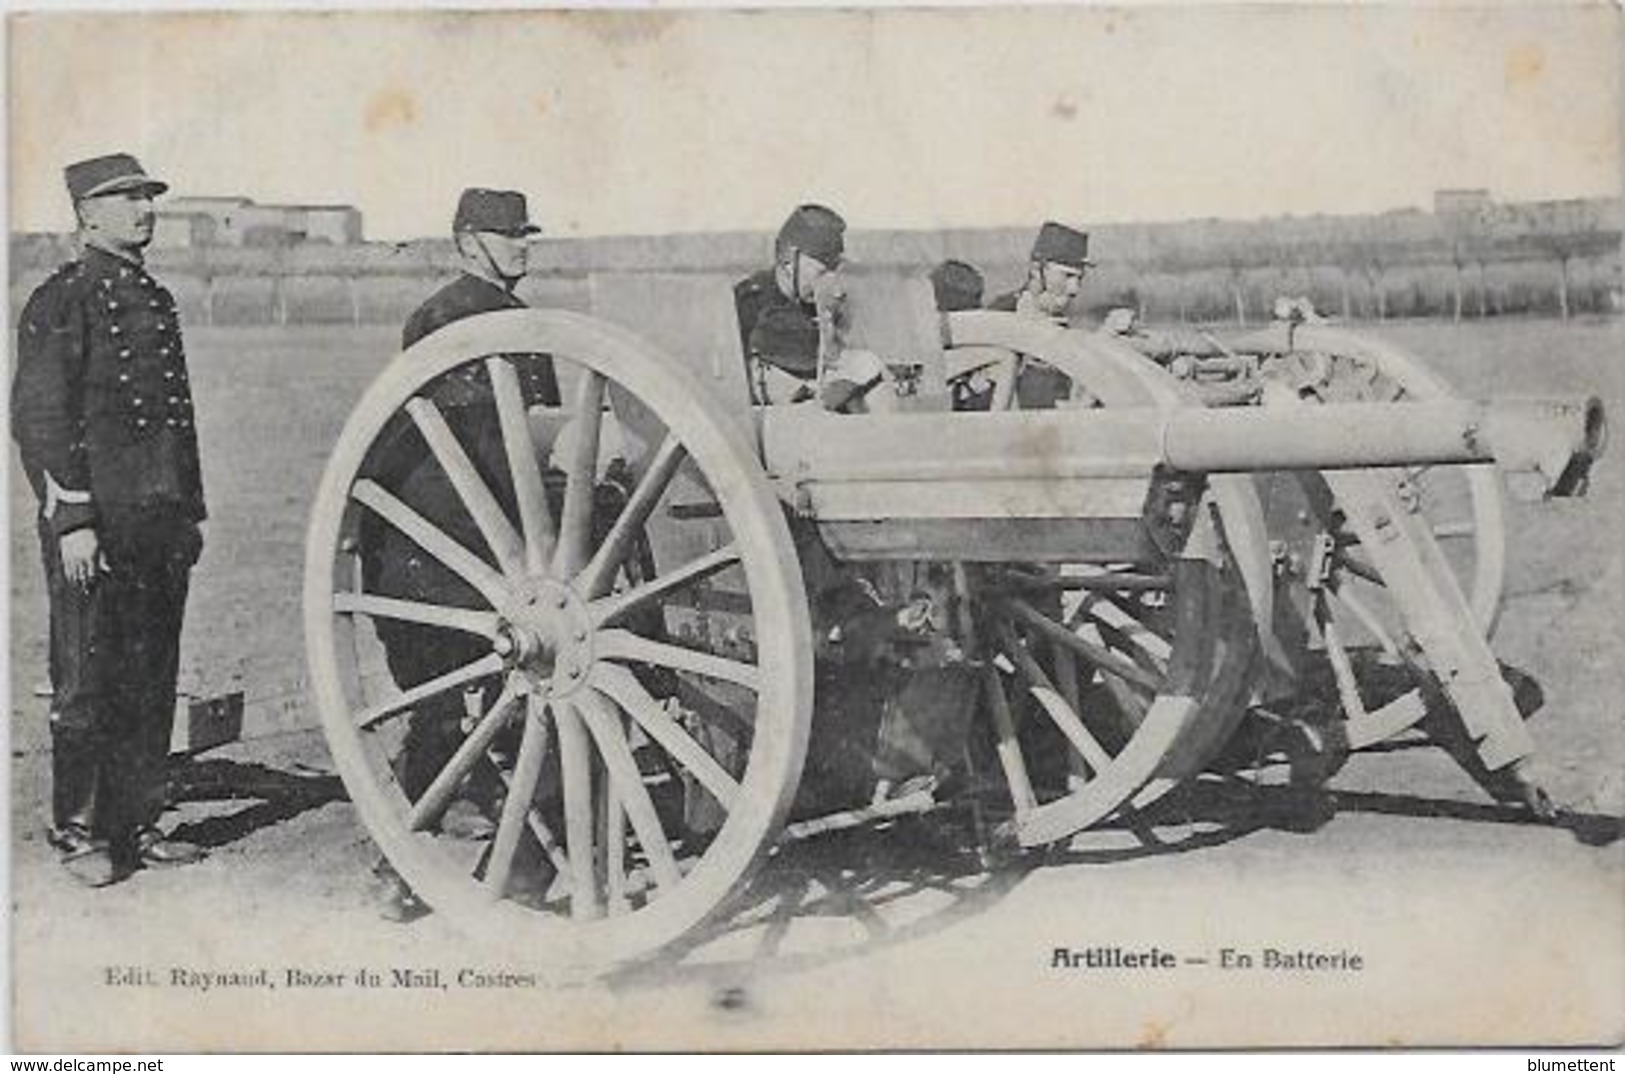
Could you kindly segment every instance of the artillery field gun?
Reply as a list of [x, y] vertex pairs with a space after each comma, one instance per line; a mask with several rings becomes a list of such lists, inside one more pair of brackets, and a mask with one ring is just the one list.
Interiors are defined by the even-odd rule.
[[[854, 280], [854, 320], [892, 369], [885, 413], [835, 414], [812, 405], [755, 406], [727, 285], [693, 276], [595, 277], [593, 315], [505, 310], [445, 327], [396, 359], [361, 400], [332, 455], [310, 525], [304, 601], [311, 678], [335, 761], [370, 833], [423, 899], [468, 931], [541, 963], [589, 971], [656, 953], [727, 910], [779, 839], [961, 801], [990, 818], [988, 840], [1037, 847], [1143, 810], [1220, 759], [1251, 720], [1284, 730], [1299, 778], [1325, 778], [1347, 751], [1424, 727], [1494, 795], [1550, 817], [1519, 706], [1486, 641], [1499, 606], [1504, 555], [1500, 470], [1550, 495], [1580, 493], [1605, 436], [1597, 400], [1466, 403], [1404, 354], [1328, 326], [1289, 322], [1198, 356], [996, 312], [936, 314], [923, 281]], [[393, 526], [467, 584], [468, 600], [441, 606], [368, 591], [362, 561], [367, 526]], [[376, 474], [375, 453], [406, 426], [446, 472], [481, 543], [461, 544]], [[410, 801], [390, 769], [405, 713], [428, 696], [461, 693], [467, 711], [461, 744], [427, 791]], [[485, 640], [480, 659], [403, 691], [388, 674], [373, 624], [387, 619]], [[451, 431], [429, 390], [449, 376], [476, 386], [504, 447], [503, 473], [482, 472]], [[499, 776], [496, 835], [476, 842], [440, 832], [440, 819], [463, 785]], [[544, 353], [559, 370], [563, 408], [527, 408], [521, 376]], [[1065, 388], [1037, 410], [1015, 388], [1025, 369], [1042, 369]], [[976, 375], [991, 381], [989, 410], [954, 410], [952, 382]]]

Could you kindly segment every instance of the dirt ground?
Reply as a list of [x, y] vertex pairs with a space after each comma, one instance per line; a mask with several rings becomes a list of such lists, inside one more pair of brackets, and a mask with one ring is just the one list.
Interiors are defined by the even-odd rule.
[[[13, 467], [11, 514], [12, 1039], [24, 1050], [417, 1049], [834, 1046], [1190, 1046], [1236, 1044], [1618, 1043], [1625, 1034], [1625, 776], [1622, 553], [1625, 465], [1605, 458], [1587, 500], [1509, 507], [1508, 599], [1494, 641], [1497, 654], [1539, 679], [1548, 704], [1533, 726], [1552, 788], [1571, 811], [1560, 826], [1538, 826], [1494, 805], [1436, 750], [1382, 747], [1355, 758], [1311, 809], [1274, 786], [1200, 788], [1171, 811], [1154, 844], [1110, 829], [989, 871], [976, 857], [931, 842], [955, 835], [911, 823], [826, 837], [783, 849], [769, 861], [745, 908], [681, 956], [586, 985], [487, 988], [461, 982], [536, 972], [545, 953], [475, 951], [436, 915], [403, 927], [378, 920], [367, 894], [369, 847], [330, 763], [304, 693], [298, 599], [305, 509], [348, 407], [392, 351], [389, 330], [191, 330], [188, 335], [210, 500], [209, 547], [194, 579], [183, 661], [183, 688], [200, 696], [241, 689], [249, 697], [249, 739], [204, 755], [184, 770], [176, 824], [212, 852], [204, 863], [88, 892], [63, 875], [42, 837], [49, 806], [42, 591], [26, 487]], [[1423, 356], [1467, 395], [1594, 393], [1625, 415], [1625, 327], [1619, 322], [1390, 323], [1373, 330]], [[1178, 972], [1057, 968], [1054, 951], [1101, 946], [1174, 951]], [[1358, 953], [1364, 969], [1316, 972], [1223, 967], [1226, 955], [1267, 949]], [[281, 986], [197, 988], [175, 970], [256, 973]], [[439, 967], [448, 987], [390, 988], [392, 970]], [[290, 969], [347, 978], [341, 986], [291, 986]], [[376, 970], [384, 987], [357, 983]]]

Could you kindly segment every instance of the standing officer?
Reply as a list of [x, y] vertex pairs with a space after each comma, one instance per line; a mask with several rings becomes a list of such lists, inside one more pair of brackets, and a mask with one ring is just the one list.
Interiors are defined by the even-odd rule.
[[172, 729], [180, 637], [191, 568], [201, 551], [205, 509], [191, 394], [174, 297], [143, 267], [143, 252], [154, 234], [153, 198], [168, 187], [148, 176], [132, 156], [118, 153], [69, 164], [64, 175], [78, 223], [81, 256], [63, 266], [32, 293], [20, 319], [11, 418], [24, 468], [40, 507], [38, 523], [50, 604], [50, 668], [52, 680], [53, 827], [49, 837], [71, 875], [90, 887], [109, 885], [135, 867], [185, 864], [202, 856], [197, 846], [164, 837], [155, 824], [164, 804], [165, 766]]
[[[469, 188], [459, 197], [452, 228], [462, 272], [413, 311], [402, 332], [403, 349], [451, 323], [477, 314], [526, 306], [514, 290], [528, 269], [528, 242], [541, 229], [529, 221], [526, 196], [515, 191]], [[389, 431], [375, 461], [376, 478], [465, 548], [476, 551], [484, 547], [479, 531], [446, 474], [408, 421]], [[517, 510], [491, 387], [482, 363], [451, 370], [424, 393], [436, 405], [484, 481], [512, 518]], [[361, 535], [368, 589], [389, 596], [446, 605], [466, 605], [479, 599], [467, 583], [397, 530], [371, 519]], [[465, 701], [453, 691], [420, 702], [408, 718], [406, 737], [393, 765], [405, 795], [414, 800], [423, 793], [459, 746]], [[479, 659], [490, 647], [457, 632], [380, 618], [375, 624], [393, 678], [403, 690]], [[517, 362], [526, 403], [558, 407], [559, 393], [552, 363], [544, 356], [525, 356]], [[380, 912], [392, 920], [407, 920], [422, 911], [422, 904], [382, 858], [374, 870], [382, 883]], [[441, 830], [470, 838], [488, 837], [493, 826], [472, 801], [459, 800], [448, 811]], [[475, 798], [501, 795], [496, 787], [473, 791]]]

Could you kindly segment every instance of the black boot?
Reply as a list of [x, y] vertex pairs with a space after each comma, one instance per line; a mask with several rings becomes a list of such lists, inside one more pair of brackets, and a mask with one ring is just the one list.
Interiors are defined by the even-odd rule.
[[102, 887], [120, 880], [125, 872], [118, 867], [109, 842], [99, 823], [98, 808], [103, 795], [101, 766], [94, 752], [81, 747], [64, 736], [57, 736], [53, 742], [53, 825], [47, 840], [59, 853], [63, 866], [76, 881], [88, 887]]
[[115, 852], [131, 868], [163, 868], [195, 863], [206, 856], [204, 850], [196, 844], [166, 835], [158, 826], [158, 818], [166, 807], [168, 797], [167, 730], [160, 746], [157, 737], [147, 735], [125, 743], [119, 754], [123, 775], [119, 785], [120, 806], [117, 812]]

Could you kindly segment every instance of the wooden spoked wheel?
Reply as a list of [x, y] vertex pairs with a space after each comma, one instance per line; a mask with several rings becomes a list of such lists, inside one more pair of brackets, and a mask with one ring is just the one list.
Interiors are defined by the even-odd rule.
[[[1271, 606], [1271, 582], [1262, 513], [1249, 480], [1215, 476], [1209, 480], [1180, 546], [1155, 565], [1116, 563], [1006, 564], [978, 574], [983, 600], [979, 611], [988, 660], [983, 681], [1002, 770], [1013, 791], [1016, 836], [1024, 846], [1054, 842], [1124, 812], [1143, 808], [1203, 768], [1227, 740], [1242, 716], [1260, 651], [1253, 615]], [[1075, 398], [1087, 392], [1093, 406], [1190, 406], [1171, 377], [1116, 342], [1006, 314], [974, 313], [950, 317], [951, 339], [956, 346], [993, 347], [1040, 359], [1070, 377]], [[1043, 787], [1030, 774], [1044, 759], [1029, 756], [1016, 723], [1024, 715], [1051, 723], [1069, 755], [1066, 771]]]
[[[1474, 620], [1485, 637], [1492, 635], [1500, 610], [1506, 566], [1506, 545], [1502, 483], [1494, 464], [1418, 466], [1395, 471], [1394, 478], [1405, 482], [1404, 496], [1416, 504], [1426, 518], [1470, 605]], [[1455, 398], [1452, 386], [1413, 355], [1383, 341], [1338, 328], [1307, 324], [1292, 328], [1288, 350], [1288, 327], [1281, 325], [1236, 342], [1236, 349], [1282, 354], [1305, 364], [1310, 376], [1323, 380], [1324, 401], [1391, 403]], [[1266, 503], [1272, 523], [1282, 513]]]
[[[1335, 697], [1343, 716], [1338, 745], [1361, 749], [1413, 727], [1428, 713], [1406, 642], [1406, 631], [1388, 589], [1359, 542], [1325, 477], [1313, 471], [1259, 476], [1260, 493], [1280, 558], [1276, 596], [1283, 603], [1275, 622], [1286, 647], [1305, 654], [1310, 697]], [[1499, 614], [1506, 558], [1501, 481], [1493, 464], [1422, 466], [1371, 471], [1394, 490], [1399, 502], [1420, 515], [1438, 550], [1428, 558], [1439, 566], [1441, 583], [1460, 590], [1478, 630], [1487, 639]], [[1301, 363], [1300, 373], [1321, 384], [1315, 395], [1327, 402], [1397, 403], [1453, 397], [1449, 385], [1413, 357], [1385, 343], [1320, 325], [1299, 325], [1284, 360]], [[1287, 328], [1281, 326], [1243, 342], [1283, 352]]]
[[[810, 627], [800, 573], [782, 512], [748, 444], [668, 358], [629, 332], [574, 314], [520, 310], [481, 315], [444, 328], [398, 357], [366, 393], [345, 428], [321, 483], [308, 536], [304, 604], [312, 684], [335, 762], [367, 828], [387, 858], [420, 897], [464, 931], [542, 968], [595, 969], [651, 953], [723, 910], [771, 843], [792, 800], [804, 761], [812, 695]], [[422, 563], [455, 579], [465, 598], [436, 603], [367, 591], [368, 533], [403, 535]], [[472, 660], [403, 689], [387, 668], [380, 627], [388, 622], [474, 642]], [[450, 693], [466, 713], [425, 790], [408, 795], [397, 773], [404, 729]], [[440, 524], [389, 480], [381, 452], [399, 450], [403, 425], [414, 430], [427, 466], [438, 467], [455, 493], [451, 522]], [[564, 401], [562, 408], [530, 408], [522, 384], [540, 355], [551, 355]], [[485, 834], [449, 833], [448, 810], [460, 801], [479, 800], [479, 785], [493, 786]], [[462, 404], [483, 408], [460, 436], [448, 421], [446, 384]], [[728, 604], [726, 632], [693, 613], [710, 599]], [[498, 461], [481, 469], [473, 439], [483, 437]], [[603, 495], [617, 474], [624, 494]]]

